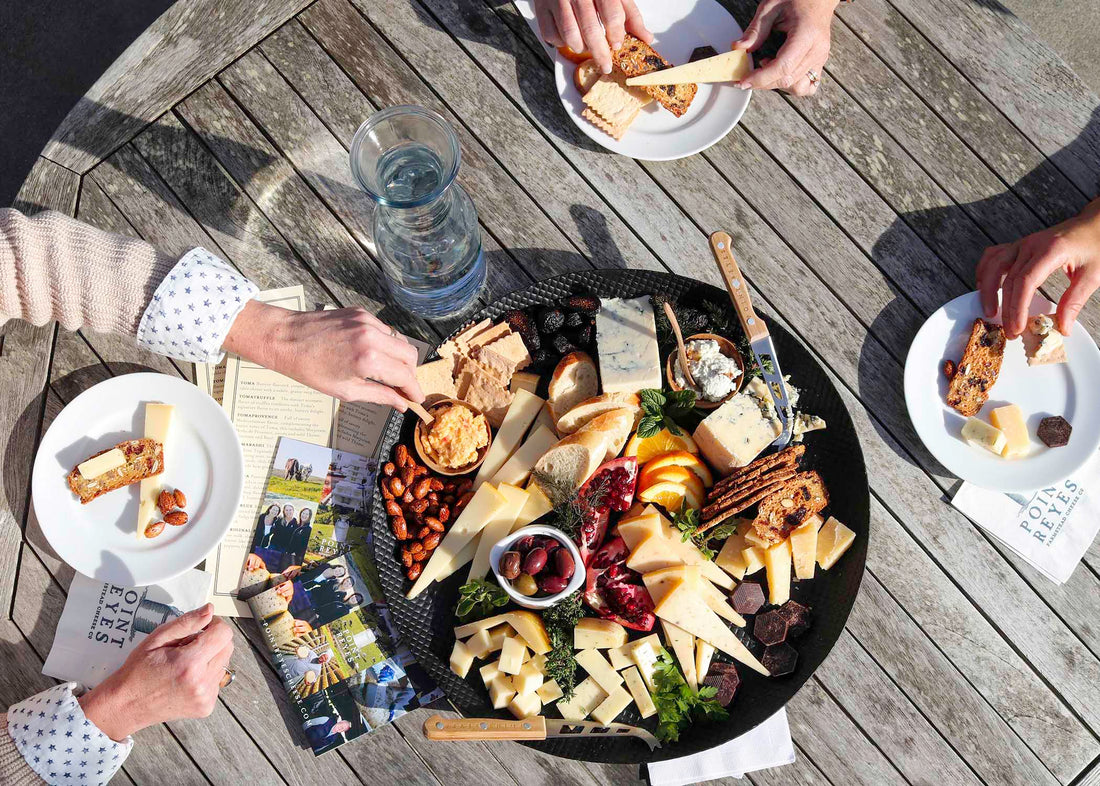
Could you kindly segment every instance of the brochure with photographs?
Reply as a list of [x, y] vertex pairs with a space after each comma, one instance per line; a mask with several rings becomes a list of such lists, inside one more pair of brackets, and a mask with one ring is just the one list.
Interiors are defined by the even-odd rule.
[[376, 463], [356, 454], [280, 437], [259, 510], [237, 597], [247, 602], [271, 649], [273, 660], [300, 715], [303, 732], [315, 754], [321, 754], [443, 696], [400, 640], [390, 617], [370, 552], [369, 501], [373, 492]]

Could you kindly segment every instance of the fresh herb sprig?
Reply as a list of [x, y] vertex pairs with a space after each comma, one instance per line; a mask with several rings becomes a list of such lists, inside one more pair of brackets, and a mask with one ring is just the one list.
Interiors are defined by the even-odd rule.
[[586, 510], [600, 507], [609, 491], [609, 478], [606, 474], [596, 477], [587, 488], [583, 500], [570, 482], [537, 470], [532, 473], [532, 478], [547, 496], [553, 509], [553, 516], [549, 523], [574, 539], [580, 531]]
[[714, 541], [723, 541], [736, 531], [737, 525], [736, 520], [732, 520], [705, 531], [700, 531], [700, 523], [698, 510], [689, 507], [685, 501], [678, 512], [674, 513], [672, 523], [681, 533], [682, 540], [686, 542], [691, 540], [707, 560], [712, 560], [717, 552], [709, 544]]
[[563, 693], [563, 700], [568, 701], [572, 696], [575, 688], [577, 664], [574, 655], [573, 639], [575, 626], [584, 615], [582, 592], [579, 590], [542, 613], [543, 623], [551, 644], [551, 651], [547, 653], [545, 669], [547, 677], [556, 681]]
[[667, 428], [674, 436], [681, 436], [686, 432], [675, 420], [685, 418], [694, 411], [696, 400], [696, 393], [689, 389], [665, 392], [655, 389], [645, 389], [639, 392], [643, 414], [636, 432], [640, 438], [648, 438], [657, 434], [663, 428]]
[[681, 732], [697, 720], [718, 721], [728, 719], [729, 713], [716, 701], [717, 689], [712, 686], [701, 686], [696, 692], [686, 683], [676, 663], [666, 650], [662, 649], [655, 667], [653, 679], [655, 688], [653, 700], [658, 713], [659, 723], [656, 734], [657, 738], [663, 742], [677, 742]]
[[499, 585], [482, 579], [473, 579], [461, 587], [455, 613], [458, 618], [464, 620], [471, 618], [481, 619], [491, 614], [494, 609], [504, 606], [509, 602], [509, 597]]

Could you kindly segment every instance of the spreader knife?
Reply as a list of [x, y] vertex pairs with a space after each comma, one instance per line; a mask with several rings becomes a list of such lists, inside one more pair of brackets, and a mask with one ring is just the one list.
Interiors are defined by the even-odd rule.
[[496, 718], [445, 718], [439, 715], [433, 715], [424, 722], [424, 734], [428, 739], [446, 741], [491, 740], [544, 740], [554, 738], [634, 737], [646, 743], [651, 750], [661, 747], [657, 738], [644, 729], [626, 724], [614, 723], [606, 725], [585, 721], [571, 721], [535, 716], [520, 720], [504, 720]]
[[732, 240], [728, 233], [720, 231], [710, 235], [710, 245], [729, 292], [742, 327], [749, 341], [750, 347], [775, 404], [776, 412], [782, 426], [782, 432], [772, 444], [781, 447], [788, 445], [792, 437], [793, 413], [786, 382], [783, 377], [776, 352], [766, 324], [757, 316], [753, 308], [747, 285], [732, 254], [731, 246]]

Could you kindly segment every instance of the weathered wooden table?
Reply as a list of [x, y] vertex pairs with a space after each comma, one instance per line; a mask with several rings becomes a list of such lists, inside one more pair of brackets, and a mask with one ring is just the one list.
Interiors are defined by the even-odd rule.
[[[993, 0], [862, 0], [840, 7], [824, 86], [811, 101], [757, 93], [739, 127], [706, 153], [673, 163], [647, 164], [606, 154], [578, 132], [560, 109], [544, 50], [506, 0], [260, 0], [254, 3], [184, 0], [120, 60], [64, 125], [23, 187], [21, 209], [57, 208], [105, 229], [141, 237], [173, 254], [201, 244], [230, 261], [265, 288], [302, 282], [315, 301], [363, 305], [429, 341], [446, 331], [387, 308], [369, 230], [369, 205], [349, 177], [346, 147], [361, 120], [384, 106], [415, 102], [441, 111], [458, 129], [464, 160], [461, 178], [479, 208], [490, 267], [490, 298], [563, 271], [599, 267], [659, 268], [718, 283], [705, 238], [717, 227], [729, 230], [762, 309], [793, 329], [832, 373], [857, 425], [870, 469], [873, 532], [866, 576], [848, 628], [828, 660], [788, 707], [798, 762], [749, 776], [752, 783], [1098, 784], [1100, 775], [1100, 543], [1062, 588], [1045, 580], [949, 507], [943, 496], [955, 481], [924, 451], [905, 413], [901, 380], [905, 351], [922, 320], [943, 302], [970, 289], [981, 250], [1069, 216], [1098, 194], [1100, 151], [1098, 100], [1057, 57]], [[287, 701], [250, 621], [237, 625], [237, 681], [208, 720], [176, 722], [142, 732], [118, 782], [243, 784], [384, 783], [506, 784], [632, 782], [639, 770], [553, 759], [511, 744], [429, 745], [420, 734], [424, 710], [319, 759], [301, 749], [284, 724]], [[11, 615], [0, 624], [0, 701], [6, 705], [50, 683], [40, 673], [72, 575], [42, 537], [27, 496], [36, 439], [71, 397], [106, 377], [147, 368], [188, 377], [192, 370], [107, 336], [9, 324], [0, 339], [0, 429], [4, 442], [0, 521], [1, 599]], [[1100, 336], [1100, 303], [1083, 320]], [[737, 2], [734, 10], [745, 25], [754, 4]]]

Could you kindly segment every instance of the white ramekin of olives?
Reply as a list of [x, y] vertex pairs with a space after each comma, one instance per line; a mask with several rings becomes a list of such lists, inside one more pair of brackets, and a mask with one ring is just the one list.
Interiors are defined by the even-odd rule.
[[533, 609], [548, 608], [584, 586], [585, 570], [577, 547], [565, 533], [551, 526], [531, 525], [517, 530], [496, 543], [490, 551], [490, 563], [497, 581], [518, 605]]

